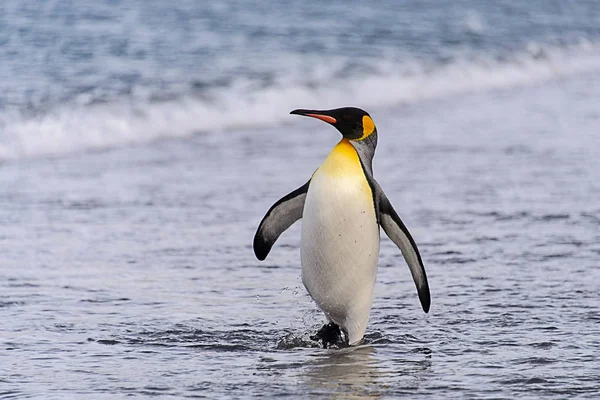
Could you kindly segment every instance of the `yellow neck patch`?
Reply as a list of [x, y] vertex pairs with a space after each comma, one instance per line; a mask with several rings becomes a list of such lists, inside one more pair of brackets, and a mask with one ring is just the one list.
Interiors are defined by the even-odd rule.
[[366, 138], [374, 132], [375, 128], [374, 122], [373, 121], [369, 116], [365, 115], [362, 119], [363, 131], [363, 135], [357, 140], [362, 140]]
[[373, 202], [372, 191], [367, 180], [358, 155], [354, 147], [348, 139], [344, 138], [336, 145], [322, 165], [315, 172], [312, 178], [311, 189], [312, 190], [314, 182], [320, 182], [319, 190], [326, 199], [324, 203], [333, 204], [346, 196], [352, 196], [352, 202], [358, 201], [362, 199], [362, 203], [355, 204], [369, 204], [372, 208]]
[[359, 172], [362, 173], [362, 169], [358, 155], [355, 149], [350, 143], [348, 139], [342, 139], [334, 148], [319, 169], [319, 170], [328, 174], [329, 175], [346, 175]]

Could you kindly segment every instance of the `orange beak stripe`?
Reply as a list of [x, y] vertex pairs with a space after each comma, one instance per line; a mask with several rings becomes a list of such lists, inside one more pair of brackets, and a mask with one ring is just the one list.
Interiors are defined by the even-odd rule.
[[332, 123], [330, 124], [334, 124], [337, 122], [336, 119], [330, 116], [317, 114], [305, 114], [305, 116], [307, 116], [319, 119], [325, 122]]

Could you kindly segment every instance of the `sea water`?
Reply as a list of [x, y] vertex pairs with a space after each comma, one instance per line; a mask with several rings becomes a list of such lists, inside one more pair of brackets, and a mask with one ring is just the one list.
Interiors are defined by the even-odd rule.
[[[595, 1], [448, 1], [216, 2], [141, 0], [65, 1], [3, 0], [0, 7], [0, 398], [122, 398], [128, 396], [232, 398], [258, 397], [397, 398], [597, 398], [600, 394], [600, 110], [600, 5]], [[380, 134], [373, 173], [418, 243], [429, 278], [432, 302], [428, 315], [421, 310], [412, 279], [399, 250], [383, 235], [373, 310], [364, 345], [356, 348], [323, 350], [309, 339], [325, 321], [300, 282], [300, 221], [281, 237], [264, 263], [256, 261], [250, 244], [259, 221], [276, 200], [305, 183], [341, 136], [321, 121], [287, 115], [292, 109], [360, 106], [371, 113]]]

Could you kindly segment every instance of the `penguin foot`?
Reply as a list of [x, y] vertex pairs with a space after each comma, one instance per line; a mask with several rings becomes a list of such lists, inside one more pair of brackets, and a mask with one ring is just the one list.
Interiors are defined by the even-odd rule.
[[342, 332], [339, 326], [332, 322], [324, 325], [315, 335], [309, 337], [310, 339], [318, 342], [321, 341], [325, 349], [332, 345], [336, 345], [341, 347], [349, 345], [342, 335]]

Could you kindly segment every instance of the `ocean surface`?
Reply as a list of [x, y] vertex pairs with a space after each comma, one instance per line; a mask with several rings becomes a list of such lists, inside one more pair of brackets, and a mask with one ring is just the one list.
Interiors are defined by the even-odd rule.
[[[1, 0], [0, 11], [0, 398], [56, 399], [181, 398], [428, 398], [503, 399], [600, 398], [600, 1], [478, 1], [472, 0], [290, 1], [270, 2], [166, 0]], [[429, 278], [432, 300], [429, 315], [422, 312], [409, 271], [399, 251], [383, 234], [374, 303], [364, 346], [323, 350], [309, 339], [325, 321], [300, 283], [299, 222], [281, 237], [265, 262], [256, 261], [251, 246], [257, 224], [274, 201], [306, 182], [339, 139], [339, 133], [324, 123], [287, 114], [295, 108], [325, 109], [352, 105], [370, 111], [380, 136], [373, 172], [419, 245]]]

